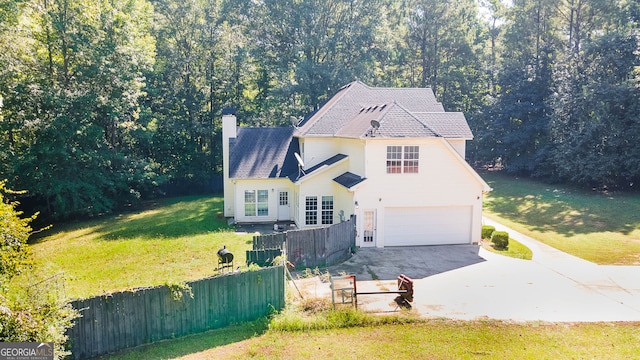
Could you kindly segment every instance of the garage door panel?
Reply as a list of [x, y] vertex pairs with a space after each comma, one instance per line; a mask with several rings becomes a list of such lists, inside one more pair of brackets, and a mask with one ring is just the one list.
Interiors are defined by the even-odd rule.
[[385, 208], [385, 246], [439, 245], [444, 244], [467, 244], [471, 242], [471, 206], [462, 207], [431, 207], [409, 208]]

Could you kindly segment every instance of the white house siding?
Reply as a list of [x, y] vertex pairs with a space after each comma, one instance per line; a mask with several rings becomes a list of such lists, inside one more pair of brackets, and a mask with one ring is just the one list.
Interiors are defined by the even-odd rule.
[[350, 168], [347, 170], [359, 175], [363, 174], [365, 170], [364, 153], [364, 149], [365, 141], [358, 139], [336, 138], [309, 138], [301, 139], [301, 147], [304, 148], [303, 155], [303, 159], [305, 164], [305, 168], [309, 168], [337, 154], [344, 154], [349, 156]]
[[[290, 201], [292, 201], [293, 187], [291, 182], [287, 179], [267, 179], [247, 180], [239, 179], [235, 181], [235, 202], [237, 205], [234, 216], [236, 222], [274, 222], [278, 220], [278, 209], [279, 203], [278, 190], [287, 189], [290, 191]], [[244, 198], [245, 190], [268, 190], [268, 216], [245, 216], [244, 207]], [[293, 216], [293, 204], [290, 210]]]
[[[367, 160], [366, 181], [359, 186], [353, 200], [359, 203], [357, 214], [360, 218], [364, 210], [376, 210], [376, 247], [394, 246], [393, 242], [388, 243], [385, 234], [385, 209], [394, 208], [404, 208], [408, 213], [411, 209], [444, 207], [453, 208], [467, 208], [470, 213], [470, 238], [468, 242], [478, 242], [480, 237], [483, 187], [481, 182], [477, 179], [451, 147], [445, 144], [442, 138], [431, 139], [379, 139], [368, 141], [366, 146]], [[419, 145], [419, 174], [386, 174], [386, 150], [388, 145]], [[460, 222], [466, 223], [468, 219], [461, 219]], [[357, 226], [362, 226], [361, 221]], [[358, 233], [362, 234], [361, 228]]]
[[342, 209], [347, 219], [352, 212], [353, 208], [353, 198], [351, 193], [345, 188], [331, 180], [349, 170], [349, 160], [347, 159], [331, 167], [300, 182], [298, 188], [298, 202], [296, 218], [298, 227], [303, 228], [317, 227], [322, 225], [319, 220], [318, 225], [305, 225], [305, 213], [306, 209], [305, 202], [307, 196], [317, 196], [320, 203], [322, 196], [334, 196], [334, 210], [333, 223], [340, 222], [339, 213]]
[[465, 158], [466, 146], [466, 141], [462, 139], [448, 139], [449, 144], [450, 144], [463, 159]]

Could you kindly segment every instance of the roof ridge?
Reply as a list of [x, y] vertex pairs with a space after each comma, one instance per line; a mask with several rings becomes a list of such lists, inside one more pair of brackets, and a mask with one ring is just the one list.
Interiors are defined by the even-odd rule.
[[397, 89], [408, 90], [419, 90], [432, 89], [432, 87], [431, 86], [423, 87], [375, 87], [369, 86], [365, 84], [363, 85], [367, 86], [372, 89], [379, 90], [393, 90]]
[[415, 111], [414, 114], [464, 114], [464, 112], [458, 111]]

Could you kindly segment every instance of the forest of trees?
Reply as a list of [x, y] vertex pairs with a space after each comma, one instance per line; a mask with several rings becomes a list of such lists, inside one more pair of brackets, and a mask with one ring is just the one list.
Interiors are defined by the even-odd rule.
[[498, 167], [515, 174], [599, 189], [633, 190], [640, 185], [640, 2], [634, 0], [137, 0], [0, 0], [0, 176], [9, 188], [29, 191], [28, 202], [43, 212], [45, 219], [67, 219], [110, 212], [120, 206], [160, 195], [170, 187], [176, 191], [204, 192], [221, 169], [220, 118], [222, 107], [235, 107], [242, 124], [254, 126], [281, 126], [318, 108], [340, 87], [356, 79], [373, 86], [408, 87], [431, 87], [447, 111], [464, 111], [476, 138], [468, 144], [468, 160], [475, 166]]

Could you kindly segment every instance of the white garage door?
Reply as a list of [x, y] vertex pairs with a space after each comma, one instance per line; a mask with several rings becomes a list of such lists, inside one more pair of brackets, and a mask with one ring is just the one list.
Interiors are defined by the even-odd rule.
[[471, 244], [471, 231], [472, 215], [471, 206], [463, 207], [431, 207], [409, 208], [384, 208], [384, 246], [403, 246], [426, 245], [457, 244]]

